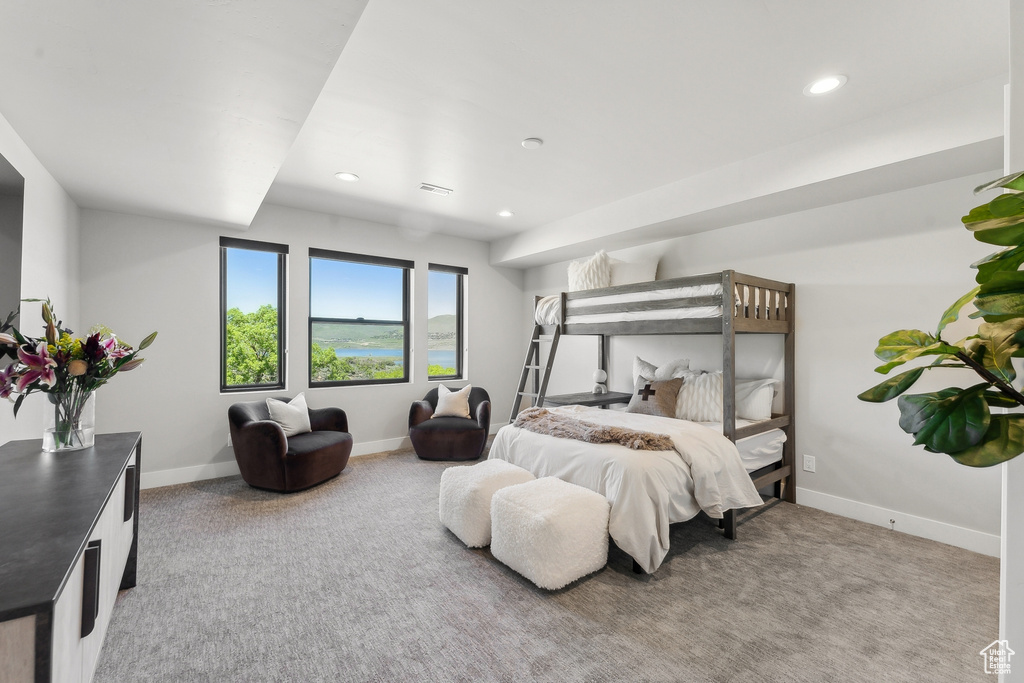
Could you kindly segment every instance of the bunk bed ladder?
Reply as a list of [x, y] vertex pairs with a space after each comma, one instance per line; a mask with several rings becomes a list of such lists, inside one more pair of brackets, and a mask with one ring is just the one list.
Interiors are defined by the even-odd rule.
[[[541, 365], [541, 354], [540, 350], [541, 338], [544, 333], [544, 325], [535, 325], [532, 337], [530, 341], [518, 387], [513, 404], [509, 422], [514, 422], [519, 410], [522, 397], [526, 396], [531, 398], [531, 406], [541, 407], [543, 403], [560, 335], [560, 326], [555, 326], [551, 336], [550, 347], [545, 365]], [[533, 392], [526, 391], [526, 385], [532, 374], [533, 379], [532, 386]]]

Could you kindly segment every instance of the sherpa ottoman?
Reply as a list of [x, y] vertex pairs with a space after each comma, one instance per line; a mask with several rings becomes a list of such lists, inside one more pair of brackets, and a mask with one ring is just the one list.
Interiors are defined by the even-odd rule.
[[493, 494], [501, 488], [533, 480], [535, 475], [526, 470], [500, 459], [490, 459], [471, 466], [448, 467], [442, 474], [440, 482], [439, 507], [440, 521], [469, 547], [485, 547], [491, 542], [491, 499]]
[[540, 587], [551, 590], [558, 589], [585, 575], [600, 569], [607, 563], [609, 547], [608, 529], [610, 505], [603, 495], [553, 477], [547, 477], [498, 490], [491, 500], [491, 552], [493, 556]]

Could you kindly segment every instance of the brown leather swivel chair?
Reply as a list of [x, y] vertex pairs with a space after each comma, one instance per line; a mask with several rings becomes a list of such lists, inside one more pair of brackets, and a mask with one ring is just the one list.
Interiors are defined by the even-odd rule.
[[270, 419], [266, 401], [235, 403], [228, 410], [232, 446], [243, 480], [253, 487], [281, 492], [293, 492], [312, 487], [338, 475], [346, 466], [352, 450], [352, 436], [348, 433], [347, 414], [340, 408], [308, 409], [312, 431], [287, 437], [280, 425]]
[[474, 460], [480, 457], [487, 442], [490, 420], [490, 405], [488, 393], [480, 387], [472, 387], [469, 397], [470, 418], [452, 417], [432, 417], [437, 405], [438, 388], [431, 389], [423, 399], [412, 404], [409, 416], [409, 435], [418, 458], [426, 460]]

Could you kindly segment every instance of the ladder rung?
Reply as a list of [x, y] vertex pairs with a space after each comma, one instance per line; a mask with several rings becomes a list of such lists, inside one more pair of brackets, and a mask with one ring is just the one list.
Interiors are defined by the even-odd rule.
[[526, 365], [525, 364], [524, 369], [539, 369], [543, 366], [537, 365]]
[[519, 391], [518, 394], [522, 396], [532, 397], [536, 397], [539, 395], [536, 393], [531, 393], [527, 392]]

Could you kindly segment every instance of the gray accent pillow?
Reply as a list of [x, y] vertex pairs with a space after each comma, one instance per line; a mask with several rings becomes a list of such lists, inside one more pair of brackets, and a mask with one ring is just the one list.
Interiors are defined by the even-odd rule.
[[674, 418], [677, 396], [684, 382], [682, 378], [677, 378], [661, 381], [652, 381], [640, 377], [635, 382], [633, 395], [627, 407], [626, 412], [643, 414]]

